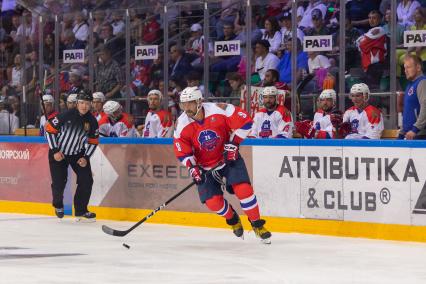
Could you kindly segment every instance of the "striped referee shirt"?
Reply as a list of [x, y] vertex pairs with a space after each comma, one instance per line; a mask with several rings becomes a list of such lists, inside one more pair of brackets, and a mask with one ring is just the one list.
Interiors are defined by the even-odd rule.
[[94, 152], [98, 144], [99, 132], [98, 124], [96, 118], [89, 112], [82, 116], [76, 108], [59, 114], [48, 121], [45, 126], [46, 133], [46, 137], [48, 141], [49, 147], [55, 154], [60, 151], [65, 155], [76, 155], [81, 154], [89, 158]]

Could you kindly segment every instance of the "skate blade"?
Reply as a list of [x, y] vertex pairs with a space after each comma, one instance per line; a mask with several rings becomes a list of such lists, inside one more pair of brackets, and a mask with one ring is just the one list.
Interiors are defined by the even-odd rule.
[[265, 239], [262, 239], [261, 242], [263, 244], [270, 245], [271, 243], [271, 239], [269, 238]]
[[92, 223], [96, 222], [96, 218], [89, 219], [82, 217], [75, 217], [75, 222], [84, 223]]

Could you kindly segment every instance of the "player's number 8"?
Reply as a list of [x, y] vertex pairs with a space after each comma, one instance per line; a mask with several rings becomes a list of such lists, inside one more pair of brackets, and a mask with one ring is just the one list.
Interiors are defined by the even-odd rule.
[[182, 151], [181, 147], [179, 143], [175, 143], [176, 147], [180, 153]]

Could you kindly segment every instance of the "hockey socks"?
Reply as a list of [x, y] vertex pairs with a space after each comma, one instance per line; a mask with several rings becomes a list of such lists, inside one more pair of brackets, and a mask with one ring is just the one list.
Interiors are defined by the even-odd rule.
[[249, 183], [242, 183], [238, 184], [233, 184], [233, 189], [236, 195], [240, 201], [241, 207], [247, 216], [250, 221], [255, 221], [260, 219], [259, 207], [257, 201], [257, 200], [252, 187]]
[[216, 195], [211, 198], [207, 200], [206, 200], [205, 204], [210, 210], [215, 212], [219, 215], [227, 219], [231, 219], [233, 217], [233, 213], [234, 211], [232, 207], [228, 202], [227, 200], [223, 198], [224, 197], [220, 195]]

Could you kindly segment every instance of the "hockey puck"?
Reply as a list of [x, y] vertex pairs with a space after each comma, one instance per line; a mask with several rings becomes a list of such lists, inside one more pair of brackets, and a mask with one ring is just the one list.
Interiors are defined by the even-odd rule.
[[124, 243], [122, 244], [125, 248], [130, 249], [130, 246], [128, 244]]

